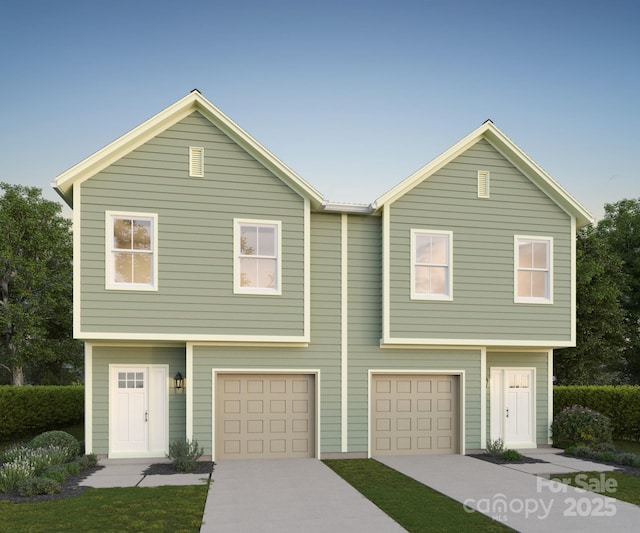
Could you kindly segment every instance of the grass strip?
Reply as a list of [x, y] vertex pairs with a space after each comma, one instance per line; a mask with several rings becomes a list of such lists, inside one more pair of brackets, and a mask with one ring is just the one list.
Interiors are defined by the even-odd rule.
[[324, 463], [388, 515], [410, 532], [435, 532], [468, 531], [499, 532], [513, 530], [477, 512], [466, 512], [462, 504], [373, 459], [354, 459], [352, 460], [325, 460]]
[[81, 531], [86, 532], [124, 532], [122, 531], [192, 533], [200, 530], [208, 488], [205, 484], [195, 486], [168, 486], [148, 488], [118, 488], [88, 489], [77, 497], [44, 502], [24, 503], [13, 503], [6, 501], [0, 501], [0, 531], [40, 533]]
[[[600, 494], [636, 505], [640, 506], [640, 477], [635, 476], [618, 471], [602, 472], [587, 472], [560, 474], [551, 477], [551, 479], [576, 487]], [[615, 485], [611, 480], [615, 480]]]

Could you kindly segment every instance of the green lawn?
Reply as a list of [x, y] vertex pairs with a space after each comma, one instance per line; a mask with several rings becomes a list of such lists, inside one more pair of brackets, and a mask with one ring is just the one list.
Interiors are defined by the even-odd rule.
[[634, 453], [640, 455], [640, 442], [634, 441], [614, 440], [614, 444], [617, 449], [627, 452]]
[[[550, 478], [557, 481], [566, 482], [568, 479], [570, 485], [585, 489], [640, 506], [640, 477], [635, 476], [616, 471], [603, 473], [597, 472], [586, 472], [567, 474], [561, 474]], [[616, 480], [614, 484], [607, 480]]]
[[59, 532], [121, 532], [128, 531], [145, 532], [199, 532], [208, 489], [206, 485], [196, 486], [167, 486], [152, 488], [123, 488], [89, 489], [77, 497], [45, 502], [16, 504], [0, 500], [0, 531], [40, 533]]
[[353, 460], [328, 460], [322, 461], [328, 466], [403, 527], [411, 532], [430, 532], [475, 531], [491, 532], [512, 531], [511, 529], [479, 513], [465, 511], [462, 504], [372, 459], [355, 459]]

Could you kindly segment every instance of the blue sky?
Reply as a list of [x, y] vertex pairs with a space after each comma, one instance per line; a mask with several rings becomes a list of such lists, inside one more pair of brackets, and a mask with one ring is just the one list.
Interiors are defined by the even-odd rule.
[[0, 16], [0, 181], [41, 187], [49, 199], [58, 199], [49, 184], [56, 176], [196, 88], [330, 200], [369, 203], [490, 118], [506, 134], [598, 218], [602, 215], [604, 204], [640, 196], [640, 173], [637, 158], [640, 151], [640, 5], [633, 1], [592, 2], [565, 0], [527, 2], [507, 1], [268, 1], [207, 1], [195, 3], [155, 1], [46, 1], [4, 0]]

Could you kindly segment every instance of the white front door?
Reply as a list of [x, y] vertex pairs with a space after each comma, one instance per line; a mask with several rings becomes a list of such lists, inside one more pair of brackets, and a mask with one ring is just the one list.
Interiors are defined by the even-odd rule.
[[129, 366], [111, 366], [110, 377], [110, 387], [111, 393], [109, 434], [110, 446], [109, 457], [133, 457], [149, 455], [163, 456], [167, 450], [167, 371], [165, 367]]
[[517, 448], [536, 447], [535, 429], [534, 369], [523, 369], [511, 368], [509, 369], [491, 369], [491, 439], [495, 440], [499, 438], [503, 440], [505, 447]]

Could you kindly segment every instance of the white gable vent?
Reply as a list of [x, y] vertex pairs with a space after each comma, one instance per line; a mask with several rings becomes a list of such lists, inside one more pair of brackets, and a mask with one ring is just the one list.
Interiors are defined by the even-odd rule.
[[489, 171], [477, 171], [477, 194], [479, 198], [490, 198], [490, 188], [489, 190], [490, 182], [490, 175]]
[[204, 177], [204, 147], [189, 147], [189, 177]]

